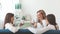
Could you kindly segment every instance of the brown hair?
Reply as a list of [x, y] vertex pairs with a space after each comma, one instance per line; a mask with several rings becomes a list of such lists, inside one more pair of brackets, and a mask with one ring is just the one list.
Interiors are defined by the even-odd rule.
[[47, 15], [47, 19], [49, 23], [49, 24], [54, 25], [57, 31], [57, 29], [56, 25], [57, 25], [55, 17], [53, 14], [49, 14]]
[[36, 12], [39, 13], [40, 11], [43, 17], [44, 20], [46, 18], [46, 14], [44, 10], [40, 10]]
[[[44, 10], [40, 10], [36, 12], [39, 13], [40, 11], [43, 17], [44, 20], [46, 18], [46, 14]], [[40, 22], [42, 24], [40, 25], [44, 25], [42, 23], [38, 18], [38, 22]]]
[[7, 13], [5, 19], [4, 23], [4, 27], [5, 29], [5, 24], [8, 23], [12, 22], [11, 21], [11, 17], [13, 17], [15, 15], [11, 13]]

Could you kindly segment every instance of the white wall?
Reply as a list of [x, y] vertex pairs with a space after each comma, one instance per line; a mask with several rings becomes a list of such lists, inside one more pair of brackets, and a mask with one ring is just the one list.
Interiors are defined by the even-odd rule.
[[6, 14], [6, 13], [11, 12], [9, 13], [14, 13], [14, 9], [13, 2], [12, 0], [0, 0], [1, 2], [1, 10], [0, 8], [1, 12], [0, 10], [0, 16], [1, 18], [0, 19], [3, 20], [4, 20], [4, 18]]
[[57, 19], [57, 21], [59, 24], [60, 26], [60, 18], [59, 20], [60, 16], [60, 0], [22, 0], [22, 10], [23, 10], [25, 14], [31, 14], [33, 18], [34, 16], [35, 18], [36, 12], [37, 11], [40, 9], [41, 9], [45, 10], [46, 14], [50, 14], [51, 13], [55, 14], [55, 15]]
[[12, 0], [0, 0], [1, 5], [0, 8], [0, 29], [3, 29], [4, 22], [5, 16], [7, 13], [14, 13], [14, 5]]
[[20, 0], [0, 0], [1, 5], [0, 6], [0, 29], [4, 28], [3, 27], [5, 15], [8, 13], [15, 13], [16, 12], [15, 8], [15, 4], [20, 2], [18, 1]]

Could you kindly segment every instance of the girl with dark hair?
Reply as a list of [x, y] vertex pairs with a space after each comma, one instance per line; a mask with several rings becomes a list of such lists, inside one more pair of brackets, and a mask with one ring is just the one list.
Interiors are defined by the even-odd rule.
[[19, 30], [19, 26], [18, 28], [13, 26], [14, 16], [15, 15], [11, 13], [7, 13], [5, 19], [4, 25], [4, 29], [8, 29], [14, 33], [18, 31]]
[[[47, 15], [47, 19], [49, 23], [49, 24], [54, 25], [55, 29], [58, 30], [58, 29], [55, 17], [53, 14], [49, 14], [51, 15]], [[50, 18], [50, 16], [51, 16], [51, 17]]]
[[56, 22], [55, 16], [53, 14], [49, 14], [49, 16], [48, 14], [46, 18], [46, 22], [48, 25], [47, 26], [41, 29], [37, 29], [37, 34], [41, 34], [49, 30], [59, 30], [59, 28]]

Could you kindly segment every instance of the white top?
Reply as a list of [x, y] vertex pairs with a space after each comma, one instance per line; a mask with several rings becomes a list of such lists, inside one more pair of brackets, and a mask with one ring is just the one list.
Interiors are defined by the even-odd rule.
[[19, 29], [19, 27], [14, 27], [13, 24], [9, 23], [6, 23], [5, 25], [5, 29], [7, 29], [14, 33], [18, 31]]
[[36, 23], [37, 24], [37, 28], [31, 27], [26, 28], [32, 32], [32, 33], [36, 33], [37, 31], [37, 29], [42, 29], [43, 28], [45, 23], [42, 25], [36, 20], [33, 20], [32, 23]]
[[39, 23], [37, 23], [37, 28], [40, 28], [38, 29], [45, 27], [46, 27], [46, 21], [44, 20], [42, 20], [42, 25]]
[[42, 27], [44, 26], [39, 23], [37, 23], [37, 29], [39, 29], [44, 28]]
[[49, 25], [45, 27], [40, 29], [32, 28], [33, 27], [28, 27], [28, 31], [29, 29], [32, 33], [37, 34], [41, 34], [49, 30], [56, 30], [54, 26], [49, 24]]
[[54, 26], [49, 24], [48, 26], [41, 29], [37, 29], [37, 30], [36, 34], [41, 34], [49, 30], [56, 30]]
[[47, 25], [46, 20], [42, 20], [43, 26], [46, 27]]
[[46, 25], [46, 20], [42, 20], [42, 25], [39, 23], [37, 19], [33, 19], [32, 22], [33, 23], [37, 23], [37, 28], [41, 28], [46, 27], [47, 23]]

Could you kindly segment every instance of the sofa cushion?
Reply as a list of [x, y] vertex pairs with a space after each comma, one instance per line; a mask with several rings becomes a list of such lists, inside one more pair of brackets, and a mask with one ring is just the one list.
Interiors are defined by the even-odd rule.
[[50, 30], [44, 33], [42, 34], [60, 34], [60, 30]]
[[14, 34], [34, 34], [32, 32], [27, 29], [20, 29], [19, 31]]
[[0, 34], [14, 34], [12, 32], [7, 29], [3, 30], [5, 29], [1, 29], [0, 32]]

